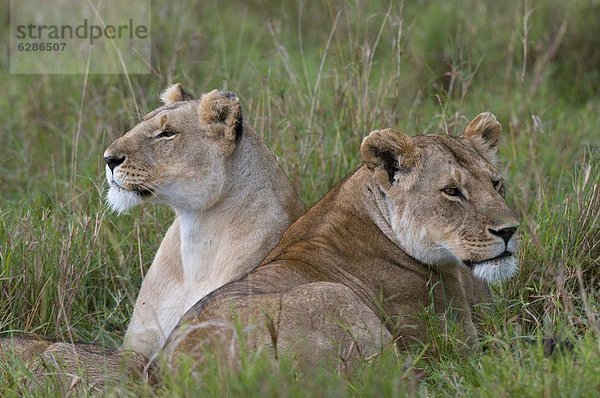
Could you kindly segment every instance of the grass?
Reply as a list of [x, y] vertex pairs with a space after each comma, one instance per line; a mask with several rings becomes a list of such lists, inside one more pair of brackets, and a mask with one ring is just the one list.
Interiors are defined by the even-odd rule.
[[[433, 336], [430, 346], [397, 355], [391, 351], [346, 373], [330, 369], [294, 369], [286, 358], [276, 361], [266, 353], [246, 357], [243, 366], [232, 370], [217, 361], [194, 377], [189, 371], [163, 375], [158, 388], [139, 383], [117, 387], [120, 395], [303, 396], [398, 396], [411, 395], [474, 396], [597, 396], [600, 391], [600, 152], [600, 78], [598, 68], [600, 31], [593, 16], [599, 7], [595, 1], [548, 1], [370, 2], [323, 0], [307, 2], [233, 1], [153, 4], [152, 75], [29, 76], [8, 74], [8, 53], [2, 52], [0, 163], [0, 328], [2, 335], [25, 332], [118, 347], [125, 331], [142, 278], [172, 217], [170, 210], [151, 206], [120, 217], [108, 212], [102, 202], [104, 188], [102, 151], [138, 120], [136, 108], [144, 112], [158, 106], [157, 94], [171, 82], [179, 81], [197, 95], [217, 87], [238, 92], [247, 116], [271, 147], [307, 204], [313, 204], [336, 182], [359, 164], [358, 148], [362, 137], [375, 128], [394, 127], [409, 133], [458, 133], [475, 114], [488, 110], [497, 114], [505, 131], [501, 153], [509, 187], [508, 200], [522, 218], [521, 270], [515, 278], [494, 288], [494, 305], [480, 325], [482, 346], [469, 356], [460, 355], [453, 343], [453, 331]], [[16, 364], [0, 367], [0, 395], [64, 395], [70, 392], [50, 381], [37, 392], [25, 389], [20, 381], [27, 374]], [[541, 341], [545, 335], [573, 344], [573, 349], [545, 358]], [[94, 391], [71, 391], [82, 396]], [[8, 34], [8, 20], [0, 28]]]

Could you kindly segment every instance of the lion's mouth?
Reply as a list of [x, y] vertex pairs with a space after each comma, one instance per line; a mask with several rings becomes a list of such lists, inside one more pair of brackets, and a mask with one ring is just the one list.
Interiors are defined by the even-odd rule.
[[144, 197], [151, 196], [153, 193], [153, 191], [145, 188], [139, 188], [137, 187], [132, 190], [140, 196]]
[[149, 189], [139, 186], [135, 186], [131, 188], [133, 189], [127, 189], [120, 185], [116, 182], [112, 180], [111, 184], [121, 190], [135, 193], [141, 197], [145, 197], [149, 196], [153, 194], [153, 191]]
[[475, 261], [463, 260], [463, 262], [467, 267], [472, 268], [476, 266], [476, 265], [480, 265], [488, 262], [505, 258], [510, 257], [514, 254], [513, 253], [506, 251], [495, 257], [480, 261]]

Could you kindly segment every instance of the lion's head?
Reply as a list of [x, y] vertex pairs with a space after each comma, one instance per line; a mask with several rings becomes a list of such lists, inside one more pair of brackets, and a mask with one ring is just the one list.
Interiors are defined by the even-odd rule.
[[497, 150], [502, 128], [492, 113], [482, 113], [470, 122], [461, 138], [444, 135], [428, 135], [411, 137], [390, 129], [372, 132], [361, 144], [362, 159], [371, 172], [383, 198], [379, 207], [390, 228], [393, 240], [412, 257], [432, 267], [464, 265], [472, 269], [476, 276], [489, 282], [510, 277], [517, 270], [516, 252], [518, 248], [517, 219], [504, 200], [504, 182], [495, 163]]
[[225, 187], [227, 162], [233, 152], [244, 128], [240, 104], [235, 94], [215, 90], [202, 96], [201, 100], [195, 100], [176, 83], [160, 96], [165, 105], [147, 114], [144, 119], [123, 136], [112, 143], [104, 153], [107, 180], [110, 186], [107, 197], [113, 209], [120, 212], [125, 211], [147, 200], [168, 204], [177, 209], [201, 210], [209, 206], [221, 196]]

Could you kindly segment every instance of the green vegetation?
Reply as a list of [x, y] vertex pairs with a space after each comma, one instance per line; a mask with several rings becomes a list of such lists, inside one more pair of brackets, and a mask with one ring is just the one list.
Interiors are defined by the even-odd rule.
[[[61, 340], [87, 341], [118, 348], [127, 325], [141, 280], [173, 216], [167, 208], [147, 207], [120, 217], [110, 213], [101, 201], [105, 189], [102, 153], [109, 143], [137, 122], [139, 115], [158, 106], [157, 93], [176, 80], [196, 94], [219, 88], [238, 92], [247, 116], [277, 156], [306, 203], [312, 204], [358, 164], [360, 139], [373, 129], [394, 127], [411, 134], [424, 133], [459, 134], [470, 118], [486, 109], [497, 114], [505, 130], [501, 154], [506, 170], [509, 201], [522, 217], [521, 271], [517, 277], [494, 288], [494, 305], [480, 325], [482, 345], [467, 357], [453, 343], [453, 334], [433, 336], [431, 345], [396, 355], [393, 351], [348, 371], [325, 369], [292, 369], [288, 359], [276, 360], [266, 352], [246, 358], [233, 370], [218, 361], [195, 375], [185, 371], [163, 376], [157, 388], [140, 383], [118, 388], [121, 395], [201, 396], [392, 396], [417, 395], [468, 396], [599, 396], [600, 386], [600, 25], [597, 20], [600, 4], [594, 0], [407, 2], [319, 0], [302, 2], [248, 1], [153, 2], [151, 75], [38, 76], [8, 75], [8, 51], [2, 51], [0, 163], [0, 330], [3, 336], [29, 331]], [[32, 392], [21, 383], [27, 372], [16, 365], [0, 365], [0, 396], [24, 395]], [[544, 358], [542, 340], [547, 335], [573, 346]], [[69, 390], [48, 381], [37, 394], [66, 395]], [[8, 33], [7, 17], [0, 31]], [[0, 6], [8, 16], [8, 1]]]

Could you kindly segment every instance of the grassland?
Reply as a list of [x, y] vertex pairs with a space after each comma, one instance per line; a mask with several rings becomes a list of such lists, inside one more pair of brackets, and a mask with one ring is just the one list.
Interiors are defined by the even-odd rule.
[[[410, 134], [425, 133], [458, 134], [472, 116], [486, 109], [497, 114], [506, 131], [501, 152], [509, 188], [508, 200], [522, 217], [521, 271], [514, 279], [494, 287], [494, 305], [480, 327], [482, 344], [470, 357], [460, 353], [451, 330], [432, 335], [432, 344], [398, 355], [391, 352], [345, 373], [328, 369], [293, 369], [287, 359], [276, 361], [266, 353], [243, 358], [242, 366], [232, 370], [217, 361], [194, 378], [187, 372], [163, 376], [157, 388], [140, 383], [117, 387], [118, 395], [299, 396], [596, 396], [600, 395], [600, 25], [597, 21], [600, 5], [597, 1], [516, 1], [398, 2], [317, 0], [300, 2], [248, 1], [153, 2], [151, 75], [8, 75], [8, 4], [2, 3], [3, 39], [0, 110], [0, 329], [2, 335], [29, 332], [65, 340], [95, 342], [110, 347], [119, 347], [143, 276], [173, 215], [167, 208], [147, 207], [120, 217], [110, 213], [102, 202], [104, 186], [102, 152], [109, 143], [137, 122], [139, 114], [158, 106], [157, 94], [169, 83], [179, 81], [197, 95], [215, 88], [235, 91], [241, 97], [245, 113], [277, 156], [307, 205], [315, 203], [332, 185], [359, 164], [358, 147], [363, 136], [373, 129], [392, 126]], [[18, 366], [1, 365], [0, 396], [88, 394], [49, 382], [35, 393], [21, 383], [27, 372]], [[543, 336], [569, 342], [572, 348], [544, 357]]]

